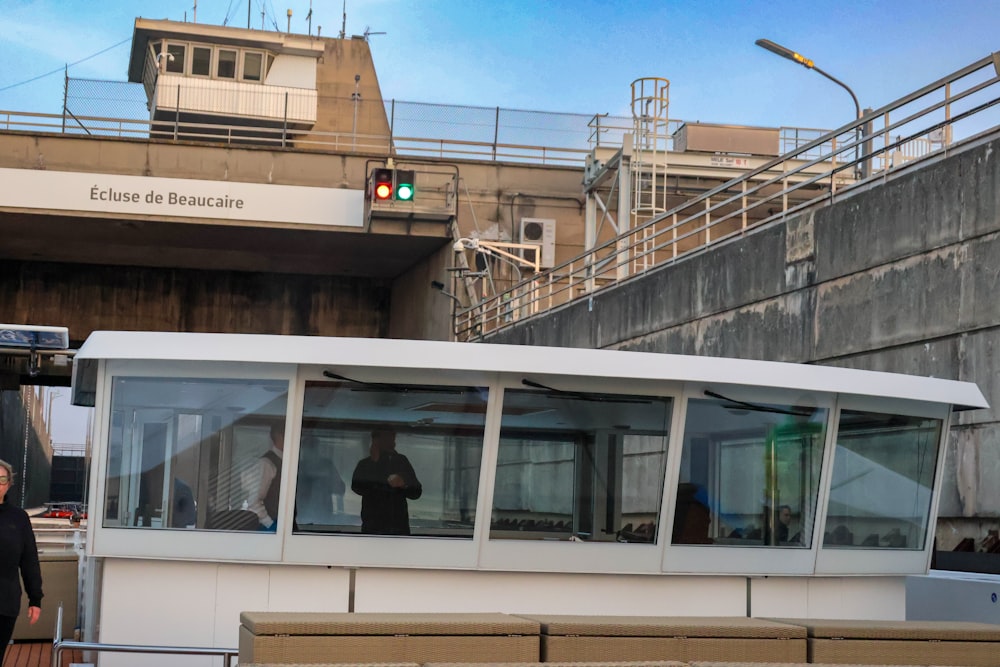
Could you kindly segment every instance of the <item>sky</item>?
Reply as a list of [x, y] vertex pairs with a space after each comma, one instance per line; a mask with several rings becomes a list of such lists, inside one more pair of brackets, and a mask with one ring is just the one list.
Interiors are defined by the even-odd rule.
[[[660, 76], [670, 81], [670, 119], [774, 127], [836, 128], [854, 118], [854, 106], [847, 92], [822, 76], [757, 47], [753, 41], [763, 37], [800, 52], [853, 89], [863, 107], [877, 108], [1000, 49], [1000, 0], [814, 0], [791, 2], [783, 0], [605, 0], [346, 0], [346, 33], [350, 36], [367, 31], [384, 99], [587, 114], [628, 115], [633, 79]], [[125, 81], [134, 17], [193, 20], [195, 0], [0, 0], [0, 110], [61, 112], [64, 64], [72, 77]], [[286, 10], [292, 9], [291, 31], [306, 34], [310, 0], [197, 0], [197, 22], [246, 27], [249, 1], [251, 27], [265, 29], [287, 29]], [[335, 37], [342, 27], [344, 0], [312, 0], [312, 31]]]

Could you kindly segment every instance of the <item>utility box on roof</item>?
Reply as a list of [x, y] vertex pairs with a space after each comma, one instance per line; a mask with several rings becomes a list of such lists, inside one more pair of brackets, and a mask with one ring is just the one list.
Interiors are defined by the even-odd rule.
[[684, 123], [673, 135], [673, 150], [680, 152], [692, 151], [699, 152], [773, 156], [779, 155], [779, 130], [775, 128], [752, 127], [694, 123]]

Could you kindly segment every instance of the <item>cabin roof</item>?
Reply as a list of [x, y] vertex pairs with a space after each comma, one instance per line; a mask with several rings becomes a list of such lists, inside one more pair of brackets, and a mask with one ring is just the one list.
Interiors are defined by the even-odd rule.
[[102, 359], [320, 365], [332, 367], [382, 367], [416, 370], [463, 369], [530, 376], [549, 375], [741, 385], [922, 401], [951, 405], [958, 410], [990, 407], [975, 383], [875, 371], [782, 362], [627, 351], [392, 339], [240, 334], [96, 331], [90, 336], [76, 355], [77, 371], [95, 372], [94, 365], [85, 361]]

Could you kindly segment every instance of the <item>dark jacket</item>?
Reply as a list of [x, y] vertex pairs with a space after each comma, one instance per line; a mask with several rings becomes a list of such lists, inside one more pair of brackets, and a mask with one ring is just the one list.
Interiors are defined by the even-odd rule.
[[[422, 493], [422, 487], [410, 463], [406, 457], [396, 452], [388, 452], [382, 454], [377, 462], [368, 457], [359, 461], [353, 474], [351, 487], [354, 492], [362, 497], [361, 519], [363, 533], [389, 535], [410, 535], [407, 499], [418, 499]], [[402, 488], [394, 488], [388, 484], [388, 477], [394, 474], [401, 475], [406, 485]]]
[[40, 606], [43, 595], [40, 567], [35, 538], [29, 518], [24, 510], [7, 502], [0, 503], [0, 615], [15, 617], [21, 614], [22, 581], [27, 592], [30, 606]]

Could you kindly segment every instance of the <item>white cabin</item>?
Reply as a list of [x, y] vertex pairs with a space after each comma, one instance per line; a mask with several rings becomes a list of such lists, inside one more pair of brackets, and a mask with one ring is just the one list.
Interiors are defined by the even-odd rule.
[[[889, 619], [907, 618], [907, 576], [928, 573], [951, 411], [988, 407], [979, 389], [971, 383], [811, 365], [616, 351], [397, 340], [188, 333], [94, 332], [75, 356], [74, 403], [96, 406], [88, 536], [87, 639], [111, 643], [235, 647], [241, 610], [551, 613]], [[410, 536], [361, 533], [361, 497], [351, 490], [354, 467], [368, 455], [374, 429], [391, 429], [423, 488], [419, 498], [407, 500]], [[276, 531], [261, 530], [252, 512], [257, 471], [274, 425], [284, 428]]]

